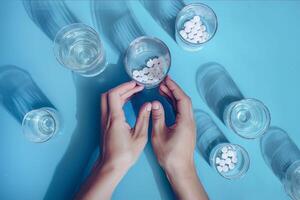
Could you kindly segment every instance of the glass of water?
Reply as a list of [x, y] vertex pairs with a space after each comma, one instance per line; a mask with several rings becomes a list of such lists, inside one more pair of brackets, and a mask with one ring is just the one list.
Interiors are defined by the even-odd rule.
[[22, 126], [22, 130], [27, 139], [33, 142], [45, 142], [51, 138], [61, 130], [62, 121], [57, 110], [46, 96], [37, 85], [32, 78], [28, 72], [16, 66], [10, 65], [0, 66], [0, 102], [6, 109]]
[[300, 150], [294, 142], [284, 130], [278, 127], [270, 127], [260, 141], [262, 155], [266, 163], [283, 184], [285, 189], [287, 193], [292, 199], [296, 200], [300, 200]]
[[252, 139], [257, 138], [263, 135], [269, 127], [271, 119], [268, 108], [259, 100], [251, 98], [245, 98], [234, 81], [224, 67], [217, 63], [207, 63], [200, 67], [197, 73], [196, 80], [197, 88], [201, 96], [210, 108], [225, 125], [241, 137], [248, 139]]
[[157, 86], [166, 76], [169, 71], [171, 63], [171, 57], [169, 49], [166, 44], [157, 38], [151, 37], [141, 36], [143, 37], [136, 38], [129, 46], [126, 52], [124, 63], [126, 71], [130, 77], [138, 83], [145, 86], [145, 88], [152, 88]]
[[186, 50], [191, 51], [196, 51], [202, 49], [203, 45], [210, 41], [214, 36], [217, 30], [218, 24], [217, 17], [213, 9], [206, 5], [201, 3], [193, 3], [184, 7], [177, 15], [175, 25], [175, 33], [176, 41], [180, 46]]
[[107, 66], [104, 48], [99, 37], [97, 33], [94, 29], [89, 26], [82, 23], [76, 23], [65, 26], [61, 29], [56, 35], [54, 42], [54, 52], [57, 59], [62, 65], [71, 70], [78, 73], [83, 76], [90, 77], [95, 76], [99, 74], [104, 71], [105, 67]]
[[60, 122], [61, 120], [58, 113], [55, 109], [48, 107], [43, 107], [29, 112], [24, 116], [22, 124], [23, 133], [30, 141], [35, 142], [44, 142], [48, 140], [52, 137], [57, 134], [60, 129]]

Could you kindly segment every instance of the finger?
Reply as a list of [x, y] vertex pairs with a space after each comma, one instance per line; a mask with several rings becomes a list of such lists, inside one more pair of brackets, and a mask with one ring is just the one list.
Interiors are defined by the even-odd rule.
[[172, 94], [172, 93], [164, 83], [163, 82], [160, 86], [159, 91], [162, 95], [169, 99], [173, 105], [174, 106], [176, 106], [176, 101], [173, 95]]
[[107, 125], [108, 116], [108, 112], [107, 97], [107, 91], [105, 94], [104, 92], [101, 96], [101, 126], [102, 130], [105, 130]]
[[164, 131], [166, 127], [165, 122], [165, 116], [164, 109], [162, 105], [159, 101], [156, 101], [152, 102], [152, 126], [153, 124], [152, 136], [155, 136], [160, 133]]
[[149, 120], [152, 107], [151, 103], [148, 102], [143, 105], [140, 110], [139, 113], [134, 130], [134, 135], [136, 135], [138, 137], [143, 136], [147, 136], [149, 124]]
[[185, 117], [190, 117], [191, 113], [192, 107], [190, 99], [176, 83], [168, 76], [165, 81], [165, 83], [169, 90], [171, 91], [172, 95], [176, 101], [177, 112], [181, 115]]
[[123, 102], [125, 103], [135, 94], [143, 90], [144, 88], [144, 86], [138, 85], [133, 88], [134, 89], [129, 90], [122, 95]]
[[135, 88], [136, 84], [136, 83], [132, 81], [123, 84], [109, 91], [108, 96], [108, 103], [110, 115], [111, 118], [125, 118], [124, 114], [123, 109], [122, 109], [125, 102], [122, 98], [121, 96], [127, 92]]

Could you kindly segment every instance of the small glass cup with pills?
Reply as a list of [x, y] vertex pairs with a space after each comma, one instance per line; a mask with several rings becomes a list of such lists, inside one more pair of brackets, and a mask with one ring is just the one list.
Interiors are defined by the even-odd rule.
[[186, 50], [191, 51], [196, 51], [202, 49], [203, 45], [213, 38], [216, 32], [218, 26], [217, 17], [213, 10], [205, 4], [199, 3], [193, 3], [195, 4], [190, 4], [184, 7], [177, 15], [175, 26], [175, 32], [176, 42], [182, 47]]
[[221, 143], [214, 147], [214, 148], [210, 154], [210, 165], [214, 167], [219, 174], [225, 178], [230, 179], [235, 179], [240, 178], [245, 175], [249, 168], [250, 162], [249, 156], [246, 150], [242, 147], [238, 145], [229, 143]]
[[128, 48], [125, 56], [124, 63], [126, 71], [131, 78], [139, 84], [144, 85], [148, 89], [155, 87], [160, 84], [160, 83], [167, 75], [170, 68], [171, 60], [170, 52], [167, 46], [160, 40], [156, 38], [152, 37], [144, 36], [137, 38], [130, 44]]

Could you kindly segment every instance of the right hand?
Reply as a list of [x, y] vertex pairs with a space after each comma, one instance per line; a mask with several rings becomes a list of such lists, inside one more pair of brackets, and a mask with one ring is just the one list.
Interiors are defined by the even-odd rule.
[[173, 104], [175, 108], [176, 112], [176, 121], [174, 125], [168, 128], [165, 123], [165, 115], [163, 107], [161, 103], [157, 101], [152, 102], [152, 118], [153, 122], [152, 139], [152, 144], [160, 165], [168, 172], [176, 170], [177, 171], [188, 171], [194, 169], [194, 152], [196, 136], [196, 129], [194, 121], [193, 114], [192, 104], [190, 99], [176, 83], [169, 77], [167, 77], [164, 82], [162, 82], [159, 89], [161, 94], [170, 100]]

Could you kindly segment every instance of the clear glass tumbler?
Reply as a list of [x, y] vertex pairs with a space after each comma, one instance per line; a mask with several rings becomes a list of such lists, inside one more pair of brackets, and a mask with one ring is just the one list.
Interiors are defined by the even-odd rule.
[[99, 37], [97, 33], [94, 29], [89, 26], [82, 23], [76, 23], [65, 26], [61, 29], [56, 35], [54, 42], [54, 52], [57, 59], [62, 65], [71, 70], [78, 73], [83, 76], [90, 77], [95, 76], [99, 74], [104, 71], [106, 66], [107, 66], [104, 48]]
[[201, 97], [224, 124], [240, 136], [247, 139], [252, 139], [257, 138], [264, 134], [269, 127], [271, 119], [268, 108], [260, 101], [256, 99], [244, 97], [237, 86], [223, 66], [217, 63], [208, 63], [199, 68], [196, 77], [196, 85]]
[[[175, 32], [176, 42], [184, 49], [190, 51], [197, 51], [202, 49], [203, 45], [210, 41], [214, 36], [217, 30], [218, 24], [217, 16], [213, 10], [208, 6], [204, 4], [200, 3], [193, 3], [184, 7], [177, 15], [175, 25]], [[200, 17], [200, 23], [193, 22], [194, 16]], [[201, 39], [196, 43], [191, 41], [197, 37]], [[195, 23], [194, 25], [189, 22]]]
[[58, 112], [53, 105], [35, 83], [27, 71], [15, 66], [8, 65], [6, 66], [0, 66], [0, 102], [15, 118], [22, 126], [22, 130], [27, 139], [33, 142], [44, 142], [48, 140], [60, 131], [62, 122]]
[[287, 193], [292, 199], [296, 200], [300, 200], [300, 151], [297, 146], [283, 129], [276, 127], [270, 127], [267, 131], [265, 135], [262, 137], [260, 142], [261, 146], [261, 151], [264, 159], [266, 163], [283, 184], [285, 189]]
[[139, 84], [144, 85], [147, 89], [155, 87], [166, 77], [169, 71], [171, 63], [171, 57], [169, 49], [166, 44], [157, 38], [151, 37], [141, 36], [143, 37], [136, 38], [129, 46], [126, 52], [124, 63], [126, 71], [130, 77], [134, 80]]
[[247, 151], [242, 147], [238, 145], [230, 143], [222, 132], [213, 121], [208, 114], [203, 111], [199, 110], [195, 110], [194, 112], [197, 128], [197, 139], [196, 146], [197, 144], [197, 149], [204, 158], [208, 164], [214, 168], [222, 177], [229, 179], [236, 179], [240, 178], [244, 176], [248, 170], [250, 164], [250, 160]]

